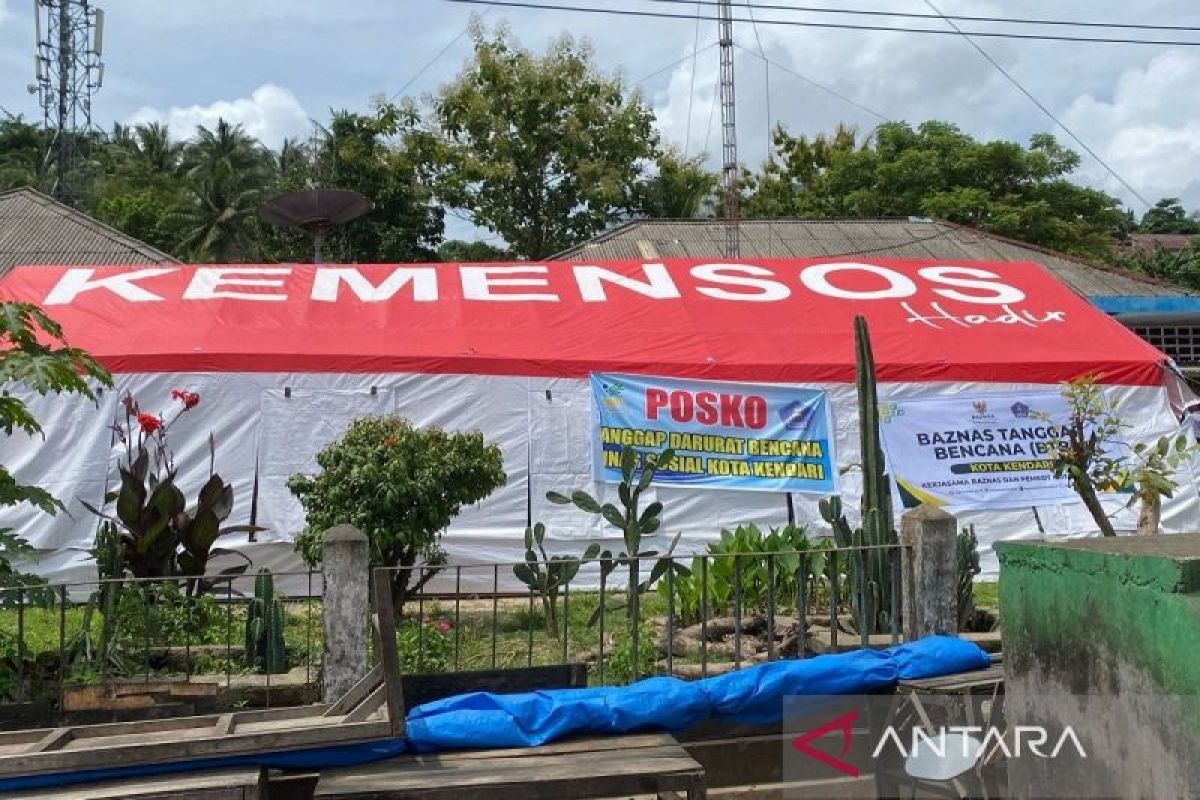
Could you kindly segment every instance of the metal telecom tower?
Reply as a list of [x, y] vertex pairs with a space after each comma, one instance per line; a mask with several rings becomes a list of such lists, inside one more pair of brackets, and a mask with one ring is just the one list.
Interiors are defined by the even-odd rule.
[[81, 138], [91, 129], [91, 94], [102, 86], [103, 64], [100, 60], [103, 41], [103, 10], [89, 6], [89, 0], [35, 0], [37, 45], [35, 60], [36, 82], [29, 87], [31, 93], [37, 92], [44, 115], [44, 125], [53, 135], [46, 157], [46, 165], [53, 164], [56, 173], [51, 194], [62, 201], [72, 205], [78, 198], [78, 150]]
[[726, 257], [737, 258], [740, 254], [739, 238], [738, 179], [738, 167], [736, 133], [736, 103], [735, 99], [732, 4], [731, 0], [721, 0], [719, 8], [720, 82], [720, 89], [723, 153], [722, 181], [726, 239]]

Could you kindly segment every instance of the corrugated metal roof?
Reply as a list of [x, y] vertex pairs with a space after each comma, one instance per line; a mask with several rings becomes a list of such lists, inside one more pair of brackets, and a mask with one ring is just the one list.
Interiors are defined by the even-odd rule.
[[20, 188], [0, 193], [0, 276], [16, 265], [84, 265], [178, 263], [173, 257], [32, 189]]
[[[742, 258], [780, 258], [876, 256], [893, 258], [1016, 261], [1031, 261], [1040, 264], [1078, 292], [1087, 296], [1182, 296], [1194, 293], [1148, 277], [1091, 263], [1074, 257], [945, 222], [919, 219], [829, 220], [786, 219], [782, 220], [745, 220], [740, 223], [739, 238]], [[558, 254], [555, 259], [574, 260], [582, 258], [608, 260], [660, 258], [721, 258], [724, 252], [724, 223], [719, 220], [636, 220], [614, 228], [586, 243]]]

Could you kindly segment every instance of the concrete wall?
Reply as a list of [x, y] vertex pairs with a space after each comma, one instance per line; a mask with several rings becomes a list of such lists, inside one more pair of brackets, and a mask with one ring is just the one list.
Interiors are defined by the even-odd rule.
[[1079, 796], [1156, 797], [1200, 796], [1200, 535], [1172, 535], [1050, 543], [1008, 542], [996, 546], [1001, 567], [1000, 599], [1006, 679], [1006, 716], [1009, 725], [1046, 724], [1054, 732], [1072, 724], [1087, 752], [1087, 759], [1023, 757], [1009, 761], [1010, 794], [1015, 797]]

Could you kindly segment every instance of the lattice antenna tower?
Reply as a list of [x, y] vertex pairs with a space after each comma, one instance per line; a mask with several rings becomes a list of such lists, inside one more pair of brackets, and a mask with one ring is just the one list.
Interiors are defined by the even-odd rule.
[[29, 86], [30, 92], [38, 95], [46, 130], [52, 135], [44, 166], [53, 168], [54, 177], [51, 192], [60, 201], [70, 204], [77, 203], [81, 191], [79, 162], [81, 141], [92, 131], [91, 103], [93, 94], [102, 87], [104, 68], [102, 60], [104, 13], [86, 0], [34, 0], [37, 43], [35, 59], [35, 82]]
[[722, 177], [723, 210], [726, 236], [725, 257], [734, 258], [740, 257], [739, 228], [739, 216], [738, 169], [736, 123], [736, 99], [735, 92], [732, 0], [721, 0], [719, 7], [720, 93], [723, 152]]

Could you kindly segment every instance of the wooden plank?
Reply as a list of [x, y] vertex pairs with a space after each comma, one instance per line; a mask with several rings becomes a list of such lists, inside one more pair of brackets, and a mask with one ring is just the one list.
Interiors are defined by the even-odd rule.
[[0, 776], [29, 775], [105, 767], [117, 763], [128, 765], [183, 761], [187, 759], [277, 751], [322, 745], [345, 744], [389, 738], [392, 726], [385, 721], [340, 724], [330, 721], [322, 725], [301, 725], [285, 720], [258, 724], [257, 731], [239, 721], [238, 730], [226, 737], [211, 736], [215, 719], [206, 735], [189, 732], [190, 738], [182, 740], [157, 734], [121, 736], [118, 744], [72, 739], [67, 749], [44, 753], [25, 753], [0, 759]]
[[40, 740], [30, 747], [29, 752], [33, 753], [38, 752], [45, 752], [59, 748], [64, 745], [73, 738], [74, 734], [73, 729], [69, 727], [62, 727], [54, 730], [47, 734]]
[[418, 705], [466, 693], [479, 691], [504, 694], [564, 688], [581, 688], [587, 686], [587, 663], [571, 663], [554, 665], [428, 674], [406, 675], [402, 677], [402, 692], [405, 708], [411, 709]]
[[[95, 738], [133, 733], [155, 733], [160, 734], [194, 728], [212, 729], [217, 723], [221, 715], [211, 714], [189, 717], [110, 723], [72, 727], [76, 739]], [[239, 723], [250, 723], [268, 720], [294, 720], [320, 717], [329, 706], [319, 704], [315, 705], [235, 712]], [[0, 756], [24, 752], [23, 745], [35, 742], [58, 728], [43, 728], [0, 733]]]
[[352, 723], [365, 721], [380, 710], [384, 703], [387, 690], [386, 684], [380, 683], [372, 693], [343, 718], [343, 723]]
[[201, 800], [255, 800], [262, 796], [263, 770], [257, 767], [210, 770], [92, 783], [73, 786], [40, 789], [4, 795], [9, 800], [119, 800], [126, 798], [141, 800], [178, 800], [182, 798]]
[[680, 751], [675, 755], [648, 756], [638, 752], [626, 753], [613, 751], [584, 759], [561, 756], [540, 756], [443, 762], [438, 757], [428, 757], [396, 767], [390, 761], [355, 769], [330, 771], [323, 774], [314, 796], [350, 798], [357, 800], [480, 800], [484, 798], [519, 797], [523, 800], [558, 800], [657, 793], [661, 791], [691, 790], [702, 780], [703, 772], [699, 765]]
[[325, 712], [324, 716], [343, 716], [349, 713], [357, 706], [383, 682], [383, 667], [377, 664], [357, 682]]
[[396, 737], [402, 736], [404, 732], [404, 706], [401, 685], [401, 674], [396, 645], [395, 618], [389, 576], [386, 570], [379, 569], [373, 574], [374, 594], [374, 618], [384, 680], [386, 703], [392, 735]]

